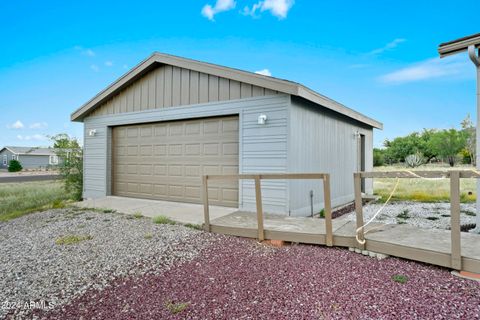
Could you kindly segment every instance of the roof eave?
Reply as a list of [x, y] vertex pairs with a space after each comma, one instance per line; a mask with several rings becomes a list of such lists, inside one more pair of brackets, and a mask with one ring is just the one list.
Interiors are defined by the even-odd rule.
[[317, 93], [309, 88], [303, 86], [299, 86], [299, 92], [298, 96], [304, 98], [320, 105], [338, 113], [344, 115], [349, 118], [353, 119], [372, 127], [378, 129], [383, 130], [383, 124], [354, 110], [343, 105], [335, 101]]
[[157, 63], [171, 65], [217, 76], [266, 88], [284, 93], [302, 97], [315, 103], [373, 127], [379, 129], [383, 129], [383, 124], [359, 113], [335, 101], [323, 96], [300, 84], [293, 82], [222, 66], [175, 56], [155, 52], [105, 89], [98, 94], [74, 112], [71, 116], [71, 120], [81, 122], [90, 111], [121, 89], [125, 87], [153, 67]]
[[463, 51], [466, 51], [470, 45], [474, 45], [476, 48], [480, 47], [480, 33], [476, 34], [455, 40], [447, 42], [440, 44], [438, 48], [438, 52], [441, 58], [451, 55], [456, 54]]

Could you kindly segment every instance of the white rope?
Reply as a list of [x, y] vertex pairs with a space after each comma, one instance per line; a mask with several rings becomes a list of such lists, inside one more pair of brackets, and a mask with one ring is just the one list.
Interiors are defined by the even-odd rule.
[[[394, 187], [392, 191], [387, 199], [383, 205], [365, 224], [360, 227], [356, 229], [356, 241], [362, 245], [366, 243], [365, 239], [359, 239], [359, 232], [372, 222], [383, 210], [388, 203], [390, 201], [398, 186], [400, 180], [397, 176], [396, 181]], [[370, 230], [364, 232], [364, 235], [373, 230], [374, 229], [370, 229]]]
[[[365, 224], [360, 227], [356, 229], [356, 240], [359, 244], [363, 245], [366, 243], [365, 239], [359, 239], [359, 233], [360, 231], [365, 229], [365, 227], [375, 220], [375, 219], [383, 210], [389, 202], [394, 194], [399, 184], [400, 178], [398, 177], [397, 176], [396, 181], [394, 187], [391, 192], [389, 196], [385, 202], [382, 206]], [[409, 170], [404, 170], [404, 172], [406, 172], [412, 175], [416, 178], [418, 178], [428, 180], [441, 180], [446, 178], [447, 177], [435, 178], [431, 178], [423, 177]], [[469, 169], [467, 170], [463, 170], [465, 171], [474, 173], [478, 177], [480, 177], [480, 171], [478, 171], [473, 169]], [[368, 230], [364, 232], [364, 235], [371, 231], [372, 231], [379, 228], [380, 227], [375, 227], [373, 228]]]

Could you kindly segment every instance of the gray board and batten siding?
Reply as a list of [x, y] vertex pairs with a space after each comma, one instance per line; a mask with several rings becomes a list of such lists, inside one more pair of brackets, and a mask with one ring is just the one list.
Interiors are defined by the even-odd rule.
[[[72, 114], [72, 121], [84, 121], [84, 198], [96, 198], [118, 193], [118, 184], [115, 188], [116, 160], [119, 155], [112, 141], [119, 126], [142, 127], [167, 125], [171, 121], [182, 121], [185, 128], [196, 122], [213, 121], [219, 117], [236, 117], [238, 121], [238, 173], [326, 172], [331, 174], [332, 192], [332, 205], [337, 206], [353, 200], [353, 172], [359, 170], [359, 165], [363, 162], [367, 171], [372, 168], [373, 151], [372, 142], [373, 128], [381, 128], [382, 124], [296, 83], [196, 61], [160, 54], [154, 54]], [[316, 212], [323, 207], [322, 187], [307, 181], [262, 180], [262, 193], [265, 212], [299, 215], [310, 215], [310, 191], [313, 191], [313, 205]], [[172, 193], [162, 198], [188, 202], [200, 202], [198, 186], [184, 179], [187, 174], [188, 163], [180, 162], [184, 169], [172, 168], [182, 180], [183, 189], [171, 179]], [[254, 182], [246, 180], [238, 182], [238, 206], [244, 210], [255, 210], [255, 195]], [[156, 181], [140, 178], [135, 181], [134, 171], [145, 169], [131, 167], [131, 189], [134, 193], [140, 187], [148, 193], [155, 187]], [[206, 160], [199, 172], [198, 181], [202, 174], [225, 174], [224, 163], [217, 166], [205, 165]], [[212, 185], [212, 203], [225, 204], [224, 200], [231, 200], [231, 188], [224, 188], [229, 195], [224, 197], [215, 191], [223, 187]], [[141, 140], [126, 142], [132, 146], [136, 143], [139, 151], [143, 144], [153, 147], [156, 141]], [[266, 124], [258, 124], [258, 117], [261, 113], [267, 116]], [[218, 140], [220, 148], [233, 142]], [[159, 159], [143, 164], [152, 166], [163, 160]], [[371, 181], [367, 181], [365, 187], [367, 193], [371, 191]], [[173, 158], [164, 158], [166, 162], [175, 165]], [[156, 194], [138, 196], [156, 198]], [[359, 155], [363, 153], [365, 157], [362, 162]], [[207, 154], [198, 154], [200, 160]], [[208, 138], [200, 147], [205, 148]], [[359, 150], [363, 140], [364, 150]]]
[[173, 66], [163, 65], [147, 73], [140, 79], [121, 91], [113, 97], [109, 99], [100, 107], [94, 110], [90, 115], [91, 116], [114, 114], [187, 105], [201, 104], [211, 102], [233, 100], [237, 99], [276, 94], [276, 91], [237, 81], [211, 75], [204, 73]]

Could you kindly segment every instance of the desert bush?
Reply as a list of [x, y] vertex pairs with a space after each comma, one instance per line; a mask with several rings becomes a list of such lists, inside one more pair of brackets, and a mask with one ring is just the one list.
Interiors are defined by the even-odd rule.
[[416, 153], [414, 154], [408, 155], [405, 159], [405, 163], [408, 167], [415, 168], [423, 164], [424, 162], [424, 158], [422, 154], [420, 153]]
[[8, 171], [11, 172], [18, 172], [22, 170], [23, 168], [19, 161], [17, 160], [10, 160], [8, 167]]

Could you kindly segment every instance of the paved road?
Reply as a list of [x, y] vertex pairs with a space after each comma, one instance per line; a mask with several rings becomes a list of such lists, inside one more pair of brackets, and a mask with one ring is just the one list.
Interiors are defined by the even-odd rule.
[[0, 183], [12, 183], [21, 182], [40, 181], [53, 180], [60, 179], [60, 175], [54, 174], [55, 175], [50, 174], [48, 175], [33, 175], [13, 176], [8, 176], [0, 177]]

